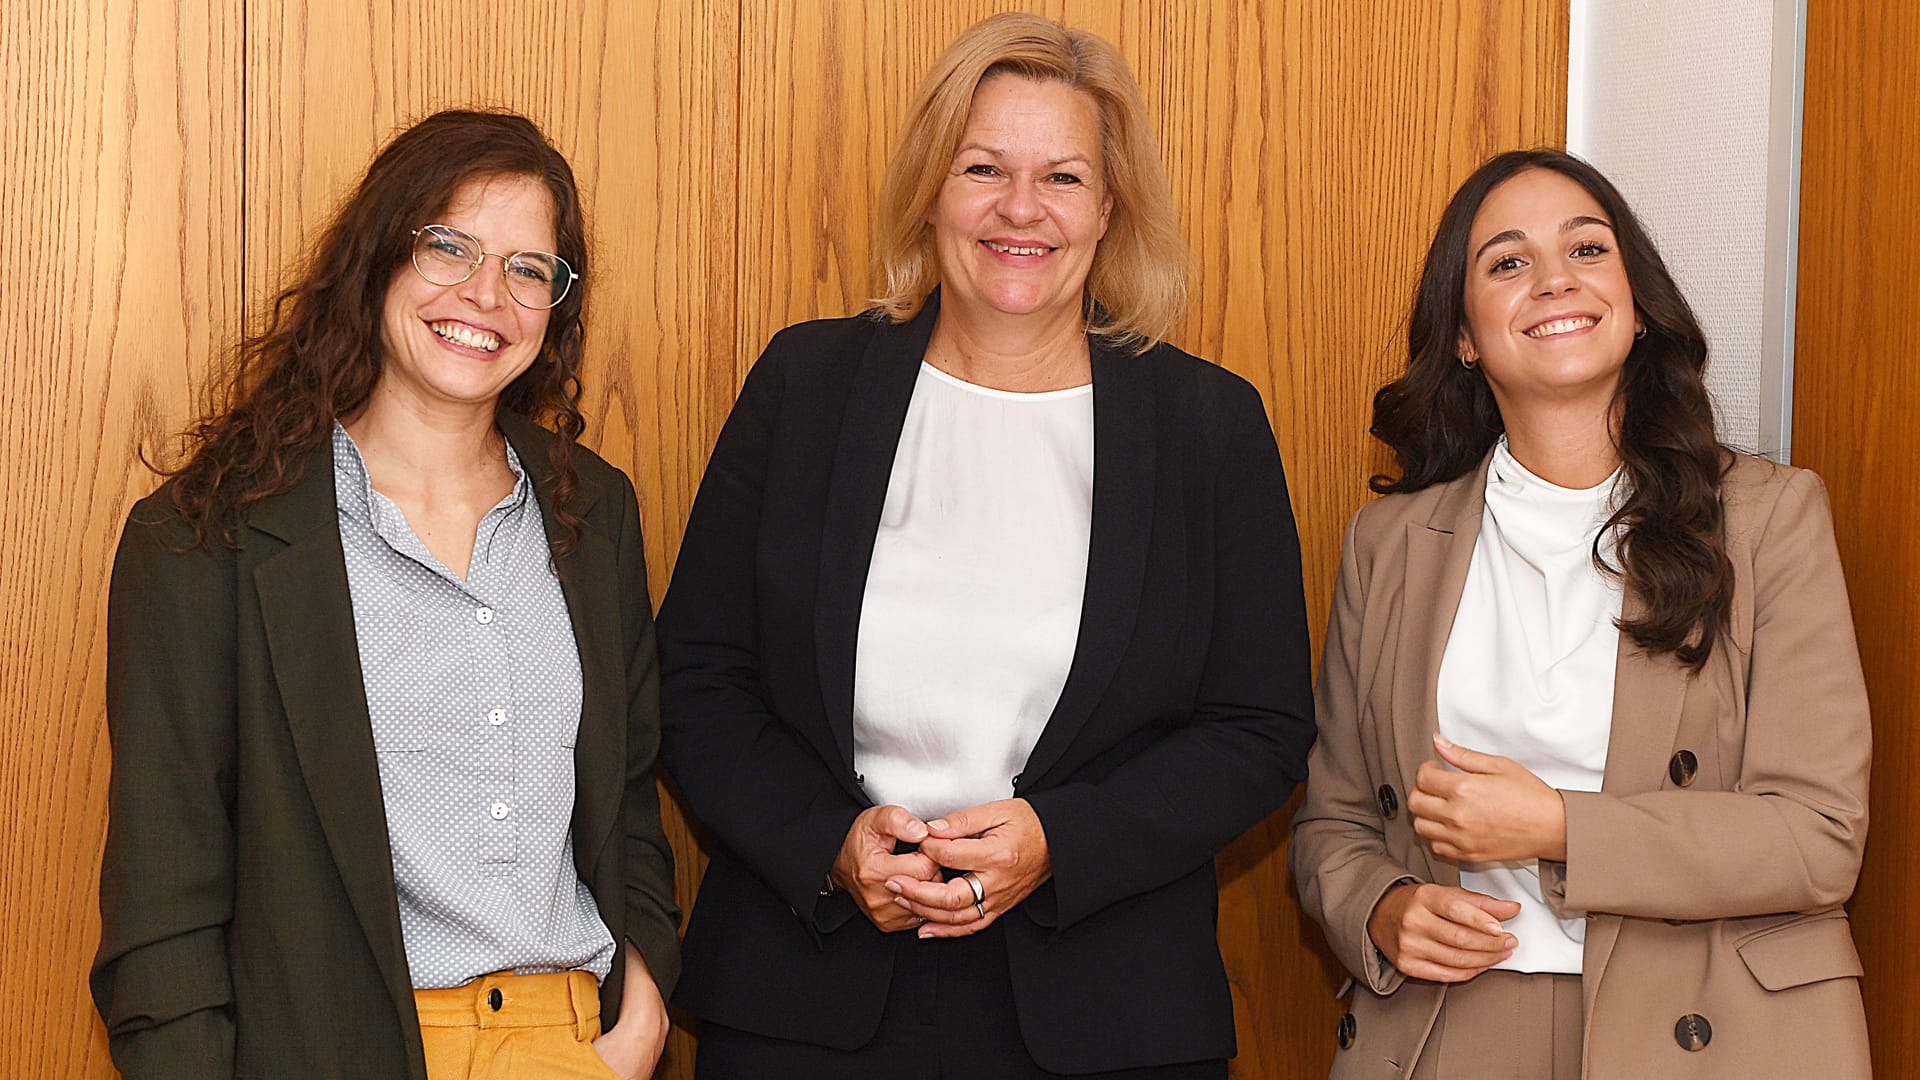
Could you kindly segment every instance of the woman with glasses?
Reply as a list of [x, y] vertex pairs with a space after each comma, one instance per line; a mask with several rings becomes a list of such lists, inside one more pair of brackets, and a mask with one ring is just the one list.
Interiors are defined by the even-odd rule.
[[529, 120], [505, 113], [440, 112], [394, 138], [336, 213], [258, 335], [242, 341], [216, 408], [187, 433], [188, 459], [131, 512], [116, 558], [109, 604], [108, 708], [115, 763], [101, 885], [103, 932], [91, 984], [125, 1077], [590, 1077], [650, 1075], [666, 1036], [663, 996], [678, 970], [671, 865], [650, 773], [658, 734], [653, 634], [635, 495], [627, 477], [576, 443], [585, 425], [577, 405], [587, 253], [582, 205], [568, 164]]

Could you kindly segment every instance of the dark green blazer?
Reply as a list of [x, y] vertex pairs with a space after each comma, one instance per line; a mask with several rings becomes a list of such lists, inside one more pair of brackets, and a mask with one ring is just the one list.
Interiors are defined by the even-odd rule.
[[[312, 450], [296, 488], [249, 508], [230, 547], [217, 538], [197, 549], [163, 490], [135, 505], [117, 550], [109, 599], [107, 705], [114, 764], [101, 884], [102, 937], [90, 984], [118, 1066], [127, 1077], [351, 1078], [425, 1077], [336, 510], [330, 441]], [[671, 852], [660, 827], [652, 770], [658, 741], [657, 664], [636, 498], [626, 476], [583, 448], [574, 454], [581, 483], [572, 507], [586, 521], [578, 546], [557, 564], [580, 655], [583, 683], [572, 834], [575, 863], [616, 940], [631, 939], [666, 992], [679, 972]], [[533, 481], [550, 535], [559, 536], [548, 491], [551, 435], [523, 418], [503, 412], [500, 423]], [[624, 963], [618, 949], [601, 1001], [609, 1025], [619, 1009]]]

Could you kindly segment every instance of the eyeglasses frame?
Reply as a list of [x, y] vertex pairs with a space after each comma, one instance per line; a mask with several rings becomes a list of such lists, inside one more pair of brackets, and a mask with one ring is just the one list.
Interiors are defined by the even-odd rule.
[[[580, 280], [580, 275], [574, 271], [570, 263], [557, 253], [541, 251], [518, 251], [506, 254], [485, 250], [478, 238], [462, 229], [438, 223], [430, 223], [410, 231], [413, 242], [409, 261], [418, 275], [431, 284], [443, 287], [452, 287], [468, 282], [484, 263], [486, 257], [491, 256], [501, 259], [501, 273], [506, 292], [515, 303], [530, 310], [551, 310], [559, 306], [571, 292], [573, 283]], [[480, 255], [469, 264], [467, 272], [458, 281], [446, 283], [433, 280], [418, 264], [418, 238], [430, 229], [438, 229], [468, 237], [473, 240]], [[507, 274], [512, 259], [531, 254], [547, 256], [557, 261], [568, 275], [567, 286], [553, 302], [543, 307], [526, 303], [517, 295]]]

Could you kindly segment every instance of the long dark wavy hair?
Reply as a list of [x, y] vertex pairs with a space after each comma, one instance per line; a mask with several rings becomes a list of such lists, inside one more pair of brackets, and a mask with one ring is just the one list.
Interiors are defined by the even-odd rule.
[[1461, 477], [1477, 467], [1506, 428], [1482, 371], [1463, 367], [1455, 353], [1465, 322], [1465, 287], [1471, 227], [1485, 198], [1504, 181], [1533, 168], [1553, 171], [1578, 183], [1602, 206], [1612, 226], [1645, 336], [1633, 341], [1617, 391], [1617, 448], [1624, 466], [1626, 496], [1601, 532], [1618, 535], [1618, 568], [1608, 562], [1597, 539], [1593, 559], [1602, 572], [1621, 577], [1644, 603], [1644, 613], [1619, 625], [1635, 643], [1653, 653], [1669, 653], [1696, 672], [1704, 666], [1729, 618], [1734, 577], [1723, 535], [1722, 479], [1732, 459], [1715, 434], [1711, 404], [1702, 378], [1708, 347], [1696, 319], [1644, 229], [1618, 190], [1591, 165], [1556, 149], [1503, 152], [1480, 166], [1460, 187], [1445, 209], [1425, 259], [1409, 322], [1407, 370], [1375, 394], [1371, 432], [1393, 449], [1400, 476], [1374, 475], [1368, 485], [1378, 493], [1411, 492]]
[[210, 386], [206, 412], [182, 435], [184, 464], [170, 470], [169, 499], [202, 547], [214, 532], [234, 544], [237, 524], [252, 503], [290, 490], [300, 480], [309, 452], [329, 438], [335, 418], [353, 416], [366, 404], [382, 372], [381, 315], [392, 275], [409, 269], [413, 230], [439, 219], [463, 185], [484, 178], [521, 175], [542, 184], [551, 198], [558, 253], [581, 278], [551, 314], [537, 359], [499, 395], [499, 407], [522, 413], [553, 430], [550, 489], [542, 493], [562, 528], [552, 547], [564, 556], [578, 540], [581, 521], [568, 507], [579, 483], [571, 453], [585, 426], [578, 400], [589, 255], [584, 211], [570, 166], [531, 120], [503, 111], [442, 111], [409, 127], [381, 150], [271, 304], [263, 326], [239, 341], [220, 377]]

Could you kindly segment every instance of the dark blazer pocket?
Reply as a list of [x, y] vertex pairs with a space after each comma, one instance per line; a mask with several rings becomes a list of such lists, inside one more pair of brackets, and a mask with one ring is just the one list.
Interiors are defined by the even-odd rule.
[[1760, 932], [1737, 943], [1736, 949], [1756, 981], [1768, 991], [1777, 991], [1837, 978], [1860, 977], [1864, 971], [1844, 912], [1834, 911], [1790, 922]]

